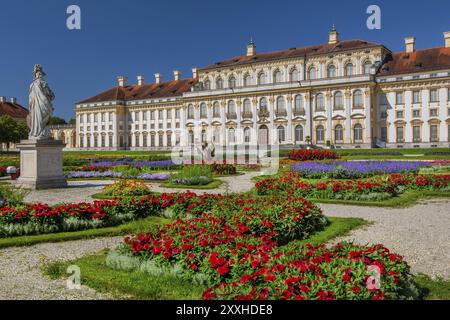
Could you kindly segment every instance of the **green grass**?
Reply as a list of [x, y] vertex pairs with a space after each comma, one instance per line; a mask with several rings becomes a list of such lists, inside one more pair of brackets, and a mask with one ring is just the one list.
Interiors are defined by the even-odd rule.
[[153, 155], [164, 154], [168, 154], [172, 152], [170, 151], [165, 150], [155, 151], [137, 151], [123, 150], [119, 150], [117, 151], [64, 151], [64, 155], [76, 156], [79, 155], [90, 155], [88, 156], [96, 155], [109, 156], [107, 155], [118, 156], [137, 156], [139, 155], [144, 156]]
[[161, 224], [165, 224], [170, 222], [171, 220], [160, 217], [151, 216], [146, 218], [133, 221], [116, 226], [96, 229], [91, 229], [80, 231], [55, 233], [38, 235], [24, 236], [5, 238], [0, 238], [0, 248], [16, 246], [26, 246], [48, 242], [58, 242], [91, 238], [100, 237], [106, 237], [123, 235], [131, 233], [135, 233], [146, 230], [151, 226]]
[[[105, 266], [104, 262], [106, 257], [106, 251], [97, 254], [83, 257], [74, 261], [50, 263], [43, 266], [43, 272], [52, 279], [55, 279], [67, 277], [66, 270], [69, 265], [76, 265], [80, 267], [81, 271], [81, 283], [102, 292], [110, 292], [117, 298], [128, 299], [153, 299], [157, 300], [172, 299], [200, 299], [201, 295], [205, 288], [197, 286], [175, 277], [171, 276], [159, 276], [157, 277], [136, 271], [132, 272], [112, 269]], [[352, 230], [364, 226], [368, 224], [365, 220], [357, 218], [338, 218], [332, 217], [328, 226], [322, 231], [318, 232], [307, 239], [299, 241], [301, 243], [310, 243], [315, 245], [321, 243], [326, 242], [334, 238], [348, 234]]]
[[223, 182], [223, 181], [218, 179], [214, 179], [213, 181], [208, 184], [204, 185], [190, 185], [174, 184], [170, 182], [167, 182], [160, 185], [160, 187], [168, 188], [185, 189], [190, 189], [188, 190], [195, 189], [206, 190], [211, 189], [215, 189], [219, 187]]
[[52, 279], [56, 279], [68, 276], [66, 272], [68, 265], [76, 265], [80, 267], [81, 273], [81, 283], [90, 287], [100, 292], [107, 292], [112, 293], [115, 298], [121, 298], [161, 300], [197, 300], [201, 298], [202, 293], [206, 288], [194, 285], [186, 281], [176, 277], [167, 275], [161, 276], [155, 276], [135, 271], [129, 271], [117, 270], [106, 267], [104, 263], [107, 254], [105, 251], [98, 254], [87, 256], [74, 261], [53, 263], [43, 266], [44, 273]]
[[422, 298], [426, 300], [450, 300], [450, 280], [438, 279], [434, 280], [426, 275], [421, 274], [413, 276], [413, 280], [417, 286], [421, 290]]

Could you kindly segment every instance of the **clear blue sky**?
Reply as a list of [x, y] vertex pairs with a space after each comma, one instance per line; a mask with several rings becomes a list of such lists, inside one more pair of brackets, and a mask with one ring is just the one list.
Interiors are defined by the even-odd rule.
[[[387, 1], [343, 0], [339, 1], [261, 0], [174, 0], [170, 1], [136, 0], [68, 0], [0, 0], [0, 95], [9, 97], [16, 96], [21, 104], [27, 107], [28, 91], [33, 65], [38, 62], [43, 65], [50, 86], [56, 94], [55, 107], [57, 115], [68, 119], [72, 117], [75, 102], [85, 99], [115, 85], [117, 75], [126, 75], [133, 84], [138, 74], [146, 75], [146, 81], [154, 80], [153, 73], [163, 72], [163, 79], [171, 79], [173, 70], [180, 69], [184, 77], [191, 76], [191, 67], [200, 67], [230, 57], [243, 54], [249, 38], [253, 37], [259, 52], [323, 43], [327, 41], [327, 33], [334, 22], [342, 39], [358, 38], [381, 43], [394, 51], [404, 50], [404, 36], [416, 36], [416, 47], [421, 48], [443, 46], [443, 32], [450, 30], [450, 1], [430, 0], [425, 2], [411, 1]], [[66, 27], [66, 8], [72, 4], [80, 5], [82, 13], [82, 30], [69, 31]], [[366, 26], [366, 8], [371, 4], [380, 5], [382, 12], [382, 30], [368, 30]]]

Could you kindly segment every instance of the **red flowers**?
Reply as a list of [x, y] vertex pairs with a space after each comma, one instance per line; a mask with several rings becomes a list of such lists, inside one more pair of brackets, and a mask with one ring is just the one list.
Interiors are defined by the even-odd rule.
[[332, 159], [338, 159], [340, 158], [338, 154], [336, 152], [332, 151], [317, 149], [311, 149], [307, 150], [303, 149], [300, 149], [296, 150], [292, 150], [289, 156], [289, 159], [299, 161], [319, 160]]
[[225, 275], [229, 273], [230, 271], [230, 269], [226, 266], [222, 266], [218, 268], [217, 271], [219, 275]]

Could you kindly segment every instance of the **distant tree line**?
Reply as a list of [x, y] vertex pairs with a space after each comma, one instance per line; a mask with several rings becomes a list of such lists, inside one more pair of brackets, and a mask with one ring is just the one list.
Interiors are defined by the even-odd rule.
[[8, 115], [0, 116], [0, 154], [3, 150], [3, 146], [5, 145], [8, 152], [11, 143], [16, 143], [20, 142], [20, 140], [28, 138], [29, 128], [24, 120], [17, 120]]

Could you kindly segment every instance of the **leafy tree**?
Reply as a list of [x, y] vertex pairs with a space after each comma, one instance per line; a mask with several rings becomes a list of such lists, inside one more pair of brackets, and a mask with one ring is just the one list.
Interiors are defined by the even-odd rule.
[[65, 119], [64, 119], [56, 116], [52, 116], [54, 117], [51, 117], [49, 121], [49, 125], [63, 125], [67, 124]]
[[0, 151], [1, 153], [3, 144], [6, 144], [8, 150], [10, 143], [16, 143], [23, 139], [27, 138], [29, 130], [24, 120], [16, 120], [8, 115], [0, 116]]
[[76, 123], [76, 119], [72, 118], [68, 121], [69, 126], [70, 125], [75, 125]]

